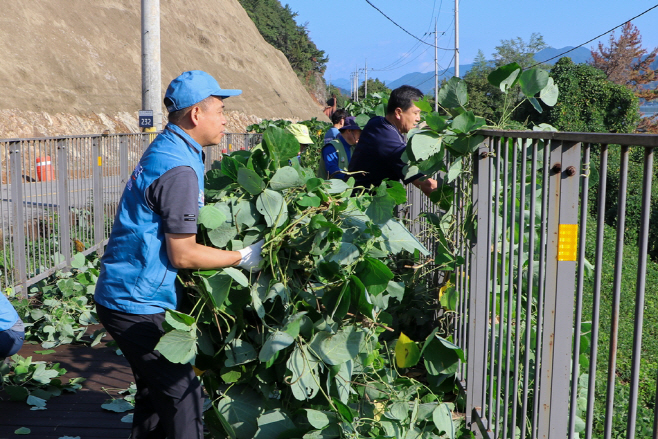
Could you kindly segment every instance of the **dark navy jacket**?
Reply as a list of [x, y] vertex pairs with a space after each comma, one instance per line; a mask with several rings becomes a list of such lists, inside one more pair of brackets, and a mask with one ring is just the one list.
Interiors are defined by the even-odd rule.
[[356, 181], [356, 185], [368, 188], [372, 185], [379, 186], [384, 179], [397, 181], [404, 180], [405, 185], [418, 178], [420, 174], [405, 180], [403, 170], [406, 165], [400, 158], [406, 147], [405, 139], [398, 129], [383, 117], [379, 116], [370, 119], [361, 134], [357, 147], [352, 156], [349, 167], [349, 172], [365, 171], [364, 173], [352, 174]]

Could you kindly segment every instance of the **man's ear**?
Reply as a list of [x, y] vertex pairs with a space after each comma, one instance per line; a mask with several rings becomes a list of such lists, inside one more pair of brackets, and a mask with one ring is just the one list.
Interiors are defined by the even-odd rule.
[[400, 120], [401, 119], [401, 115], [403, 111], [402, 110], [400, 107], [397, 107], [394, 112], [396, 119]]
[[188, 116], [190, 121], [195, 127], [198, 126], [200, 119], [202, 111], [202, 109], [197, 105], [196, 105], [189, 111]]

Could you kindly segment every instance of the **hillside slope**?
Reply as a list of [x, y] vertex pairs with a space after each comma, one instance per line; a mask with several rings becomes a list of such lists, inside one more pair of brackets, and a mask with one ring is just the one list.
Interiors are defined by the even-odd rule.
[[[113, 132], [137, 130], [136, 113], [141, 107], [141, 19], [140, 2], [128, 0], [55, 0], [28, 2], [0, 1], [0, 40], [0, 137], [37, 136], [67, 134], [81, 134], [77, 130], [100, 132], [103, 127]], [[323, 117], [322, 109], [307, 93], [282, 53], [266, 43], [237, 0], [189, 0], [185, 2], [162, 0], [161, 7], [162, 94], [172, 79], [185, 70], [201, 69], [213, 74], [224, 88], [243, 88], [243, 94], [227, 101], [231, 131], [235, 131], [258, 118], [300, 118]]]

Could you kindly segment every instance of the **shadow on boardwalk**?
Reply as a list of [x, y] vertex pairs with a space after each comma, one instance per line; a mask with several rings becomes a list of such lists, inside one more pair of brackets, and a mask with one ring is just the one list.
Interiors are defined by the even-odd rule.
[[[5, 392], [0, 392], [0, 439], [18, 437], [13, 432], [20, 427], [27, 427], [32, 431], [27, 437], [43, 439], [58, 439], [65, 436], [90, 439], [128, 438], [130, 434], [130, 424], [121, 422], [121, 418], [127, 414], [110, 412], [100, 408], [103, 403], [113, 398], [124, 398], [116, 392], [126, 389], [133, 380], [132, 372], [124, 357], [116, 354], [114, 349], [106, 346], [111, 337], [106, 336], [101, 343], [94, 347], [79, 345], [66, 345], [55, 348], [56, 353], [45, 355], [32, 353], [43, 349], [38, 345], [24, 345], [19, 354], [24, 357], [32, 356], [34, 360], [42, 360], [60, 364], [68, 372], [59, 379], [67, 383], [69, 378], [84, 377], [83, 388], [74, 394], [64, 393], [60, 396], [51, 398], [47, 403], [46, 410], [32, 411], [27, 403], [10, 401]], [[87, 331], [89, 335], [97, 328], [91, 326]]]

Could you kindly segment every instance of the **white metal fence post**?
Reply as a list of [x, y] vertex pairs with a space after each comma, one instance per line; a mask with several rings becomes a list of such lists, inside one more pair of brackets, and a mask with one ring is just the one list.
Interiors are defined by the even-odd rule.
[[13, 215], [12, 224], [12, 230], [14, 249], [14, 279], [19, 279], [19, 284], [22, 288], [22, 296], [27, 299], [27, 287], [26, 239], [24, 225], [24, 210], [22, 172], [22, 165], [21, 142], [9, 142], [11, 185], [12, 211]]
[[94, 235], [95, 245], [99, 245], [97, 252], [101, 256], [103, 252], [102, 244], [105, 238], [104, 233], [104, 200], [102, 176], [102, 157], [101, 152], [100, 137], [94, 137], [92, 140], [92, 157], [93, 161], [92, 165], [93, 175], [93, 203]]
[[[473, 212], [477, 219], [477, 226], [467, 250], [472, 254], [469, 277], [470, 281], [469, 308], [468, 312], [469, 326], [467, 334], [468, 339], [467, 358], [467, 394], [466, 419], [467, 425], [471, 422], [472, 416], [480, 419], [484, 416], [484, 395], [483, 376], [487, 376], [486, 355], [487, 327], [486, 302], [489, 289], [488, 275], [489, 237], [489, 226], [491, 218], [490, 199], [490, 167], [489, 148], [486, 144], [482, 144], [473, 156], [473, 173], [472, 200]], [[470, 428], [476, 432], [480, 430], [473, 424]]]
[[65, 138], [56, 140], [57, 148], [57, 174], [58, 178], [57, 180], [59, 223], [60, 245], [60, 249], [65, 259], [67, 266], [70, 266], [72, 254], [71, 249], [70, 218], [71, 211], [69, 203], [68, 168], [68, 151]]

